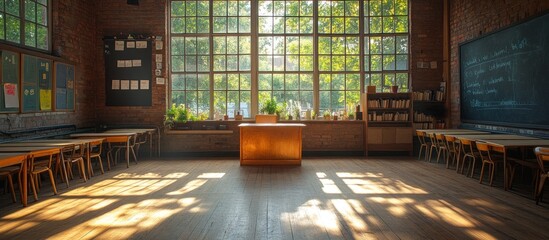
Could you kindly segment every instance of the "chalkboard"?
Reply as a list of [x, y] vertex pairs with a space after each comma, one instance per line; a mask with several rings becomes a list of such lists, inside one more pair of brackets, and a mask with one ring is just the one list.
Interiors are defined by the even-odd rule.
[[59, 111], [67, 110], [68, 111], [74, 110], [74, 98], [75, 74], [75, 66], [59, 62], [55, 62], [55, 109]]
[[26, 112], [51, 111], [52, 109], [52, 67], [52, 61], [50, 60], [28, 55], [23, 55], [23, 74], [22, 78], [23, 80], [21, 92], [23, 106], [22, 111]]
[[490, 34], [460, 45], [460, 68], [461, 118], [462, 122], [479, 123], [530, 128], [549, 129], [549, 13]]
[[106, 106], [152, 106], [152, 43], [149, 39], [137, 40], [105, 39], [104, 56], [105, 56], [106, 102]]
[[1, 51], [1, 65], [0, 96], [0, 112], [19, 112], [19, 87], [20, 89], [19, 80], [19, 54], [17, 53], [6, 51]]

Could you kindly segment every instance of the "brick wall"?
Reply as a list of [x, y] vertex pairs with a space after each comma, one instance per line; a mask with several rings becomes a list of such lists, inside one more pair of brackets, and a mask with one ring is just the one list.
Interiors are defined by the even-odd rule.
[[[115, 124], [135, 124], [158, 125], [162, 124], [163, 118], [166, 107], [166, 91], [167, 85], [157, 85], [153, 78], [152, 80], [152, 106], [148, 107], [131, 107], [105, 106], [105, 73], [103, 51], [103, 43], [102, 38], [106, 36], [114, 36], [132, 34], [145, 34], [151, 36], [162, 36], [165, 41], [166, 37], [166, 0], [156, 0], [140, 1], [139, 6], [129, 5], [124, 0], [98, 0], [95, 12], [97, 13], [97, 29], [95, 37], [96, 44], [93, 48], [96, 50], [97, 66], [95, 73], [96, 77], [94, 81], [96, 81], [95, 98], [96, 106], [95, 111], [97, 115], [97, 123], [110, 125]], [[164, 40], [164, 51], [159, 51], [153, 50], [153, 55], [157, 53], [164, 54], [165, 59], [165, 49], [166, 43]], [[155, 56], [151, 56], [154, 61]], [[168, 68], [163, 65], [163, 69]]]
[[476, 38], [485, 34], [502, 28], [549, 10], [549, 1], [543, 0], [509, 0], [505, 1], [495, 0], [490, 1], [464, 0], [458, 1], [450, 1], [450, 47], [451, 54], [450, 58], [451, 62], [451, 97], [450, 99], [452, 122], [451, 126], [456, 127], [460, 124], [460, 106], [459, 99], [460, 95], [459, 82], [459, 44], [466, 41]]
[[[410, 49], [411, 57], [410, 66], [412, 81], [412, 90], [416, 91], [421, 90], [435, 90], [439, 88], [441, 80], [443, 82], [442, 73], [443, 57], [442, 53], [443, 49], [443, 1], [431, 0], [412, 0], [410, 5], [411, 11], [411, 24]], [[436, 68], [418, 68], [418, 62], [423, 62], [427, 63], [436, 62]]]
[[62, 125], [75, 125], [78, 127], [85, 127], [95, 124], [94, 102], [95, 82], [96, 76], [95, 71], [97, 62], [95, 58], [95, 16], [94, 11], [95, 5], [94, 1], [67, 0], [52, 1], [52, 46], [53, 54], [59, 57], [27, 50], [15, 48], [9, 48], [9, 50], [37, 56], [50, 59], [64, 61], [75, 64], [76, 70], [75, 82], [76, 96], [75, 112], [52, 112], [36, 113], [14, 114], [0, 114], [0, 131], [14, 132], [26, 129]]

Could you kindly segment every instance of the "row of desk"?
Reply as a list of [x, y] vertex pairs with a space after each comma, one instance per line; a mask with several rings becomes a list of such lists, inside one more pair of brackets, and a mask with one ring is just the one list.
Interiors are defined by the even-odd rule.
[[[149, 141], [150, 155], [155, 151], [153, 148], [154, 136], [157, 135], [156, 142], [158, 156], [160, 153], [160, 134], [158, 129], [114, 129], [98, 133], [85, 133], [71, 134], [69, 139], [41, 139], [7, 143], [0, 144], [0, 167], [19, 165], [21, 166], [21, 196], [23, 205], [27, 207], [28, 198], [27, 179], [30, 159], [34, 156], [46, 153], [56, 157], [56, 162], [61, 166], [63, 176], [66, 182], [67, 187], [69, 187], [69, 181], [62, 154], [67, 148], [82, 148], [86, 149], [84, 158], [86, 162], [87, 169], [87, 178], [93, 176], [93, 171], [90, 156], [91, 143], [99, 141], [108, 146], [112, 144], [122, 145], [125, 150], [125, 158], [128, 168], [130, 160], [130, 152], [133, 153], [135, 162], [137, 163], [137, 152], [140, 145]], [[86, 179], [86, 175], [83, 175], [84, 179]]]
[[454, 137], [456, 141], [467, 140], [474, 142], [481, 141], [489, 145], [496, 150], [500, 150], [503, 155], [504, 177], [504, 188], [506, 191], [509, 187], [509, 176], [507, 166], [509, 159], [508, 154], [510, 149], [520, 149], [524, 155], [528, 149], [533, 149], [531, 148], [549, 146], [549, 140], [527, 136], [516, 135], [512, 134], [493, 134], [489, 132], [463, 129], [430, 129], [426, 130], [417, 130], [418, 132], [422, 132], [429, 136], [431, 140], [435, 139], [436, 135], [450, 136]]

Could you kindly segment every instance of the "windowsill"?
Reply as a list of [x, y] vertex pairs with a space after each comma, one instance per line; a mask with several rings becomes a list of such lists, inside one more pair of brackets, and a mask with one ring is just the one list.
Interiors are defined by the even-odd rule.
[[229, 134], [233, 134], [233, 130], [167, 130], [166, 133], [168, 135], [216, 135]]

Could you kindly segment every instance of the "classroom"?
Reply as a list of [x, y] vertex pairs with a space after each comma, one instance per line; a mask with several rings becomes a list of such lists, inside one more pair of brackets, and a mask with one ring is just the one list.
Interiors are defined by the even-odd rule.
[[549, 175], [549, 57], [549, 0], [474, 1], [463, 0], [5, 0], [0, 2], [0, 239], [549, 239], [549, 189], [546, 182]]

